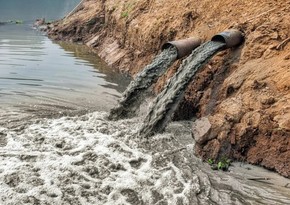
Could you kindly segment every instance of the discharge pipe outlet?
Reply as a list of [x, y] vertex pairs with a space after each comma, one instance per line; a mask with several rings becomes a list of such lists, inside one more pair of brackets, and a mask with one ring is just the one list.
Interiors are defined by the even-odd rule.
[[222, 32], [213, 36], [211, 40], [211, 41], [215, 41], [222, 42], [226, 44], [226, 47], [224, 48], [229, 48], [240, 45], [243, 42], [244, 38], [243, 33], [236, 29], [230, 29]]
[[191, 38], [190, 38], [174, 41], [166, 42], [166, 43], [162, 45], [162, 50], [167, 49], [171, 46], [173, 46], [176, 48], [177, 52], [177, 59], [179, 59], [188, 55], [196, 48], [201, 45], [201, 41], [199, 38], [193, 37]]

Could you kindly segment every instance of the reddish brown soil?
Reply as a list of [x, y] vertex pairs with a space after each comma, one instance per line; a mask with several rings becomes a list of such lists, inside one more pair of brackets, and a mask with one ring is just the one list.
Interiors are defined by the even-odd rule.
[[[245, 43], [238, 48], [230, 49], [219, 54], [198, 74], [188, 89], [186, 97], [175, 117], [177, 119], [189, 118], [193, 116], [202, 117], [207, 121], [206, 131], [200, 136], [194, 136], [197, 140], [197, 153], [205, 159], [225, 156], [263, 166], [276, 171], [285, 176], [290, 178], [290, 41], [290, 2], [283, 0], [227, 0], [216, 2], [209, 0], [194, 1], [190, 0], [105, 0], [99, 1], [87, 0], [77, 12], [68, 18], [55, 23], [54, 27], [49, 31], [49, 36], [58, 40], [82, 41], [94, 49], [108, 64], [132, 75], [136, 73], [158, 53], [161, 45], [166, 41], [194, 36], [198, 36], [205, 40], [209, 40], [213, 35], [228, 28], [237, 28], [245, 33]], [[161, 90], [167, 77], [173, 75], [177, 68], [178, 63], [156, 84], [156, 90]], [[198, 119], [196, 123], [200, 125], [203, 121]]]

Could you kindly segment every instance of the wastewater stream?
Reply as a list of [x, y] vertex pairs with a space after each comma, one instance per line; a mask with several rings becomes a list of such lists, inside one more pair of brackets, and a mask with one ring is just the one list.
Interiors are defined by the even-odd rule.
[[165, 49], [158, 55], [154, 58], [152, 62], [139, 72], [135, 78], [129, 85], [122, 95], [121, 99], [119, 100], [118, 104], [115, 108], [111, 109], [110, 113], [109, 118], [114, 120], [136, 116], [136, 113], [139, 109], [144, 100], [148, 95], [150, 87], [157, 81], [159, 77], [163, 75], [166, 71], [177, 59], [177, 49], [173, 46]]
[[53, 42], [41, 33], [32, 29], [29, 23], [19, 25], [0, 25], [0, 200], [0, 204], [6, 205], [25, 204], [80, 204], [84, 205], [95, 204], [119, 205], [124, 204], [137, 205], [148, 204], [157, 205], [166, 204], [170, 205], [215, 204], [290, 204], [290, 180], [262, 168], [238, 162], [232, 164], [228, 172], [213, 171], [207, 163], [203, 162], [194, 155], [194, 141], [191, 135], [191, 121], [170, 122], [163, 134], [157, 134], [148, 139], [141, 138], [138, 133], [144, 122], [144, 116], [137, 116], [132, 118], [112, 121], [108, 120], [109, 110], [114, 107], [129, 83], [130, 79], [108, 67], [105, 63], [87, 48], [81, 45]]
[[177, 72], [169, 81], [161, 93], [155, 98], [150, 107], [148, 113], [140, 130], [140, 135], [147, 137], [152, 135], [155, 133], [162, 132], [168, 123], [184, 96], [185, 91], [189, 84], [192, 80], [196, 72], [210, 60], [219, 50], [225, 46], [225, 43], [210, 41], [203, 44], [194, 50], [183, 62]]

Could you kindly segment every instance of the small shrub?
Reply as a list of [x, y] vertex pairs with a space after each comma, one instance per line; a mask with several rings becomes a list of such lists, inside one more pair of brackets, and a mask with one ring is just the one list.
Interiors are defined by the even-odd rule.
[[214, 164], [214, 160], [210, 159], [208, 159], [208, 163], [209, 165], [213, 165]]
[[121, 17], [124, 18], [128, 18], [129, 14], [129, 12], [127, 11], [125, 11], [121, 13]]
[[228, 171], [229, 166], [231, 165], [231, 160], [225, 157], [222, 157], [220, 160], [216, 161], [212, 159], [208, 159], [207, 161], [209, 165], [210, 165], [213, 170], [217, 170]]

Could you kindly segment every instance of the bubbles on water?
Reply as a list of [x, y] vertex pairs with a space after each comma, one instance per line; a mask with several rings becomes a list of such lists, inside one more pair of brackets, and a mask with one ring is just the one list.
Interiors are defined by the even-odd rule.
[[194, 144], [189, 128], [189, 122], [177, 122], [171, 123], [165, 133], [156, 135], [149, 140], [145, 140], [139, 137], [137, 133], [142, 123], [142, 119], [136, 118], [126, 120], [112, 121], [106, 120], [108, 113], [102, 112], [95, 112], [88, 114], [72, 117], [64, 117], [57, 119], [38, 119], [35, 123], [13, 130], [2, 127], [0, 131], [0, 138], [3, 142], [0, 152], [0, 204], [78, 204], [91, 205], [96, 204], [119, 205], [123, 204], [138, 205], [143, 204], [158, 205], [162, 204], [175, 205], [208, 204], [212, 202], [216, 204], [244, 204], [248, 202], [254, 204], [258, 201], [267, 204], [285, 204], [289, 203], [289, 198], [270, 186], [262, 186], [253, 182], [249, 183], [241, 174], [237, 176], [231, 173], [212, 172], [209, 167], [194, 156]]
[[154, 153], [141, 144], [141, 140], [136, 136], [140, 123], [138, 118], [114, 122], [105, 120], [107, 113], [96, 112], [78, 117], [65, 117], [58, 119], [44, 120], [26, 127], [22, 132], [12, 131], [2, 128], [1, 133], [7, 134], [7, 143], [0, 152], [0, 194], [1, 204], [20, 203], [21, 201], [58, 204], [62, 203], [67, 204], [160, 204], [164, 203], [171, 204], [190, 204], [190, 195], [195, 193], [198, 179], [194, 177], [187, 178], [171, 159], [159, 152]]

